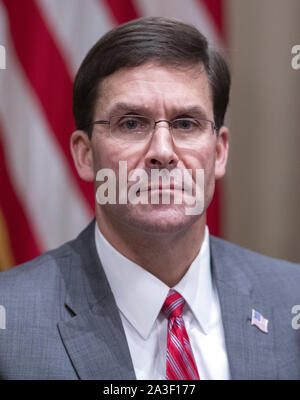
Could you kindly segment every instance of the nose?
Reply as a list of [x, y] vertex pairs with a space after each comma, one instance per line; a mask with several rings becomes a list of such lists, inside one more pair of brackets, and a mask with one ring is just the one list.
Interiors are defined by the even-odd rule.
[[158, 126], [157, 124], [148, 145], [147, 153], [145, 159], [146, 166], [151, 169], [154, 168], [165, 168], [170, 169], [176, 168], [178, 161], [177, 155], [175, 151], [173, 139], [170, 130], [168, 122], [164, 121], [160, 121]]

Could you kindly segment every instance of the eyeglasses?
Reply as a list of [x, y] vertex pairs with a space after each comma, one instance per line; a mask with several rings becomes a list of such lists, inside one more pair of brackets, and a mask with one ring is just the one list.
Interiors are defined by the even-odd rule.
[[186, 118], [177, 118], [171, 121], [165, 120], [160, 120], [156, 121], [152, 118], [139, 115], [125, 115], [123, 116], [112, 116], [109, 121], [107, 120], [101, 120], [95, 121], [90, 125], [99, 124], [109, 125], [111, 136], [118, 141], [129, 142], [139, 142], [147, 140], [151, 136], [155, 129], [157, 124], [163, 122], [167, 123], [172, 135], [175, 144], [197, 144], [202, 137], [213, 134], [217, 129], [213, 121], [204, 119]]

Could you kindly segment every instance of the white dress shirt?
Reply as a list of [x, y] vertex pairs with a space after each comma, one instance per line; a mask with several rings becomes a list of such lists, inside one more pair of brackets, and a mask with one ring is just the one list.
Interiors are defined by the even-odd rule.
[[[118, 307], [125, 332], [136, 376], [140, 380], [157, 379], [161, 380], [166, 379], [167, 319], [161, 310], [163, 304], [169, 292], [169, 287], [153, 275], [118, 252], [104, 237], [96, 223], [95, 236], [97, 251]], [[226, 350], [219, 302], [217, 292], [211, 276], [210, 259], [209, 232], [206, 226], [204, 240], [199, 253], [184, 276], [173, 289], [180, 293], [184, 298], [186, 302], [183, 309], [183, 318], [193, 351], [199, 374], [201, 379], [230, 379], [230, 373]]]

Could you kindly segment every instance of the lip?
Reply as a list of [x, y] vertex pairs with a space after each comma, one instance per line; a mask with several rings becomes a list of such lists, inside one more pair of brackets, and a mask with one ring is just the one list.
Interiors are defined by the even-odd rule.
[[152, 185], [154, 186], [149, 185], [148, 188], [143, 188], [137, 192], [141, 192], [145, 193], [145, 192], [149, 193], [157, 191], [160, 192], [166, 191], [173, 192], [177, 190], [183, 191], [183, 188], [180, 186], [174, 186], [174, 184], [169, 184], [171, 185]]
[[143, 185], [138, 189], [137, 193], [145, 192], [150, 193], [154, 191], [160, 191], [158, 192], [166, 191], [175, 192], [173, 191], [188, 192], [186, 193], [194, 192], [194, 181], [191, 188], [188, 184], [188, 188], [182, 181], [182, 183], [170, 182], [171, 183], [165, 185], [161, 183], [158, 185], [154, 183], [151, 186], [151, 182], [147, 184], [149, 185]]
[[166, 190], [175, 191], [173, 190], [178, 190], [182, 191], [183, 189], [183, 187], [179, 185], [175, 185], [172, 183], [169, 185], [152, 185], [154, 186], [149, 185], [147, 189], [144, 190], [147, 191], [152, 191], [157, 190], [161, 191]]

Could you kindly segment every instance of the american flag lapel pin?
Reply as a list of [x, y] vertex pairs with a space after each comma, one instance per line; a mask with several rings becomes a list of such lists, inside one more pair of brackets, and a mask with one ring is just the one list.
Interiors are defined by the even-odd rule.
[[252, 308], [252, 312], [251, 325], [254, 325], [262, 331], [262, 332], [267, 333], [268, 333], [268, 319], [266, 319], [257, 311], [253, 309]]

